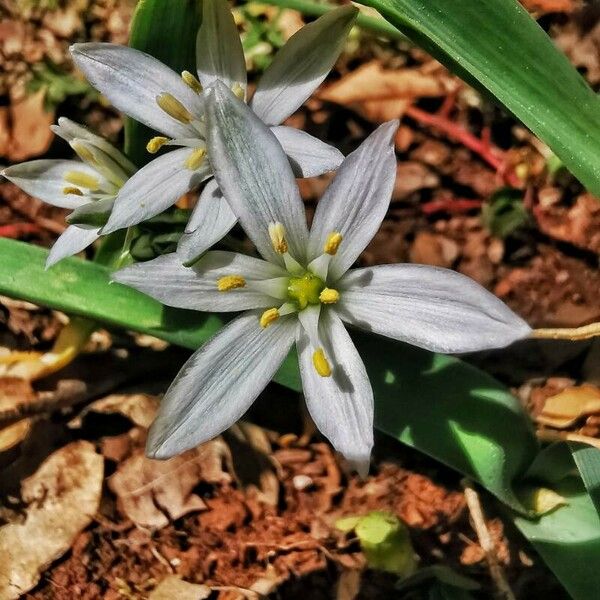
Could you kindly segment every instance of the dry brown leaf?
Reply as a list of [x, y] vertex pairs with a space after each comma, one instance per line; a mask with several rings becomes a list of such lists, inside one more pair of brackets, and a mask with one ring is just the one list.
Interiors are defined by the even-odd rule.
[[595, 413], [600, 413], [600, 388], [587, 384], [580, 386], [570, 387], [553, 396], [547, 398], [541, 413], [536, 417], [537, 421], [543, 424], [561, 429], [566, 428], [572, 425], [581, 417]]
[[54, 113], [45, 111], [44, 100], [45, 93], [43, 89], [37, 92], [11, 104], [9, 112], [9, 117], [11, 125], [11, 141], [8, 145], [7, 158], [13, 162], [23, 161], [31, 157], [43, 154], [50, 146], [53, 136], [50, 126], [54, 120]]
[[354, 108], [368, 119], [378, 123], [400, 117], [415, 98], [445, 96], [455, 85], [450, 77], [444, 74], [426, 74], [416, 68], [394, 69], [385, 69], [378, 60], [374, 60], [347, 74], [343, 78], [324, 89], [319, 95], [319, 99]]
[[23, 501], [29, 505], [25, 512], [25, 521], [21, 523], [10, 523], [0, 528], [0, 600], [16, 599], [36, 585], [42, 572], [55, 560], [70, 548], [75, 538], [91, 521], [99, 506], [103, 477], [103, 458], [96, 453], [92, 444], [86, 441], [77, 441], [62, 448], [51, 455], [32, 476], [22, 482], [21, 490]]
[[30, 419], [22, 419], [10, 425], [0, 428], [0, 454], [11, 449], [25, 439], [29, 432], [31, 427], [31, 423]]
[[155, 396], [142, 393], [135, 394], [112, 394], [93, 402], [88, 406], [74, 419], [70, 423], [71, 426], [80, 426], [84, 418], [90, 413], [111, 414], [119, 414], [131, 420], [133, 424], [148, 429], [155, 418], [159, 403], [159, 399]]
[[29, 382], [23, 379], [12, 377], [0, 377], [0, 419], [5, 420], [16, 418], [20, 415], [26, 412], [27, 406], [34, 402], [36, 396]]
[[205, 585], [190, 583], [182, 580], [179, 576], [172, 575], [165, 578], [149, 595], [148, 600], [203, 600], [209, 597], [212, 592], [211, 588]]
[[164, 461], [146, 458], [141, 451], [121, 464], [115, 474], [108, 479], [110, 489], [117, 495], [119, 509], [130, 519], [137, 524], [145, 527], [160, 528], [166, 526], [170, 519], [176, 519], [193, 511], [207, 509], [205, 501], [191, 492], [200, 482], [221, 483], [230, 481], [230, 476], [222, 470], [224, 458], [228, 456], [228, 448], [221, 439], [216, 439], [168, 460]]
[[260, 501], [272, 506], [278, 505], [280, 488], [279, 465], [273, 456], [271, 444], [264, 429], [252, 423], [241, 421], [228, 430], [226, 437], [230, 450], [234, 475], [238, 483], [248, 492], [254, 491]]

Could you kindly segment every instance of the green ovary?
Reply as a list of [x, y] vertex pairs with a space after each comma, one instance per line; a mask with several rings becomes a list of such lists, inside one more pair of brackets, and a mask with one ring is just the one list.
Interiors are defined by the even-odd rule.
[[295, 302], [300, 310], [304, 309], [309, 305], [316, 305], [320, 304], [319, 295], [327, 285], [318, 277], [311, 273], [307, 273], [301, 277], [293, 277], [289, 279], [287, 291], [290, 301]]

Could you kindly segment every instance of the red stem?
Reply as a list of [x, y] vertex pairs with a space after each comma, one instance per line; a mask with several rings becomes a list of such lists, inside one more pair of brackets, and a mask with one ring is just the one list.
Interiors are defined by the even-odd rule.
[[41, 233], [41, 229], [38, 225], [31, 223], [14, 223], [0, 226], [0, 237], [15, 239], [19, 239], [27, 235], [33, 235]]

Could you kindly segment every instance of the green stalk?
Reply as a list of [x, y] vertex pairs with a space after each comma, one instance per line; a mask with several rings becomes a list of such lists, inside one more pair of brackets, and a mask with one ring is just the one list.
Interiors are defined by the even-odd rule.
[[[300, 12], [304, 15], [318, 17], [338, 7], [325, 3], [314, 2], [309, 0], [260, 0], [260, 4], [266, 4], [296, 10]], [[400, 31], [386, 21], [381, 18], [368, 16], [360, 13], [355, 23], [361, 28], [394, 41], [406, 41], [407, 39]]]

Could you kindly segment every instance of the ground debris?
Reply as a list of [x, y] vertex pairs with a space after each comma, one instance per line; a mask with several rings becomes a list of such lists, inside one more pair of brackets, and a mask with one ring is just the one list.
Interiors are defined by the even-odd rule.
[[22, 499], [26, 506], [22, 522], [13, 522], [0, 527], [0, 554], [4, 557], [0, 563], [0, 599], [7, 600], [17, 598], [36, 584], [43, 570], [70, 548], [76, 537], [92, 520], [99, 506], [103, 479], [103, 458], [96, 453], [92, 444], [85, 441], [78, 441], [63, 447], [48, 458], [34, 475], [22, 482], [21, 491]]

